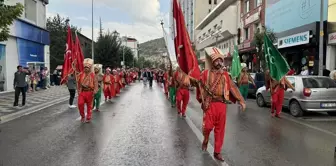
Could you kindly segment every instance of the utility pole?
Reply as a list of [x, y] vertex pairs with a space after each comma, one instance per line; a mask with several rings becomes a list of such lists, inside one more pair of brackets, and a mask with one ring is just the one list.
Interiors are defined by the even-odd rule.
[[92, 1], [92, 49], [91, 47], [92, 51], [91, 49], [92, 55], [92, 59], [94, 62], [94, 30], [93, 27], [94, 29], [93, 24], [94, 24], [93, 21], [93, 4], [94, 6], [93, 0]]
[[[124, 37], [125, 43], [123, 47], [123, 64], [124, 68], [126, 68], [125, 59], [125, 50], [124, 52], [125, 48], [127, 39], [127, 35]], [[123, 39], [122, 40], [123, 42]]]
[[323, 74], [323, 57], [324, 53], [323, 51], [324, 45], [323, 41], [324, 31], [324, 17], [323, 19], [324, 11], [324, 0], [319, 0], [321, 1], [320, 4], [321, 2], [320, 11], [320, 28], [319, 45], [319, 73], [318, 73], [321, 77]]

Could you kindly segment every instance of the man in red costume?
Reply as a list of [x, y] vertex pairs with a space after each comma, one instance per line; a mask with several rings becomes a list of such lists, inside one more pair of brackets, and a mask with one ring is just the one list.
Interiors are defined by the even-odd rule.
[[174, 74], [174, 80], [176, 80], [177, 89], [176, 96], [176, 100], [178, 113], [180, 116], [180, 114], [184, 117], [186, 117], [186, 110], [189, 100], [190, 95], [189, 93], [189, 89], [190, 83], [189, 76], [184, 73], [178, 66], [177, 69], [175, 73]]
[[197, 81], [198, 86], [197, 91], [197, 97], [198, 101], [202, 104], [202, 108], [204, 112], [203, 117], [203, 132], [204, 138], [202, 146], [202, 150], [206, 151], [209, 139], [210, 133], [214, 128], [215, 145], [214, 150], [214, 156], [217, 160], [224, 161], [224, 160], [221, 154], [221, 151], [224, 140], [225, 129], [226, 119], [226, 114], [227, 104], [233, 101], [238, 101], [245, 111], [245, 102], [237, 87], [230, 77], [228, 73], [222, 69], [224, 60], [222, 54], [212, 51], [215, 50], [211, 47], [205, 49], [207, 56], [207, 60], [206, 64], [208, 64], [207, 69], [202, 72], [201, 76], [200, 81]]
[[122, 84], [118, 73], [117, 70], [113, 70], [113, 75], [115, 83], [114, 84], [115, 89], [116, 93], [117, 94], [115, 95], [120, 94], [120, 88]]
[[116, 93], [115, 94], [114, 82], [114, 78], [111, 73], [111, 69], [107, 67], [106, 72], [103, 78], [104, 88], [104, 90], [105, 102], [109, 100], [109, 101], [113, 98], [111, 97], [115, 97]]
[[293, 85], [289, 82], [285, 76], [279, 81], [277, 81], [271, 78], [269, 74], [269, 70], [266, 70], [265, 74], [267, 75], [265, 76], [266, 82], [266, 90], [270, 89], [271, 97], [271, 102], [272, 100], [271, 107], [271, 115], [274, 117], [280, 118], [280, 114], [282, 110], [282, 108], [284, 97], [284, 92], [289, 88], [291, 88], [294, 92], [295, 90], [295, 89]]
[[[84, 59], [84, 71], [80, 73], [77, 77], [78, 82], [77, 83], [79, 96], [78, 97], [78, 106], [81, 117], [81, 122], [85, 122], [89, 123], [91, 119], [91, 117], [93, 101], [94, 94], [96, 94], [98, 90], [98, 81], [95, 77], [92, 67], [93, 67], [93, 60], [88, 58]], [[84, 111], [85, 103], [87, 108], [87, 112], [86, 121], [85, 119], [85, 115]]]

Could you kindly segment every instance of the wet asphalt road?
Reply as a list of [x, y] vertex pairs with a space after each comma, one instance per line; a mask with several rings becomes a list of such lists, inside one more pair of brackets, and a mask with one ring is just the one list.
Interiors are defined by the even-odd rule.
[[[152, 89], [145, 88], [140, 84], [135, 84], [130, 87], [111, 103], [104, 104], [101, 108], [101, 112], [93, 114], [93, 120], [91, 124], [80, 124], [78, 110], [68, 110], [66, 102], [4, 124], [0, 125], [0, 165], [8, 166], [25, 165], [71, 166], [76, 165], [91, 166], [98, 165], [121, 166], [125, 165], [134, 166], [208, 166], [217, 165], [208, 153], [201, 152], [200, 147], [201, 142], [197, 138], [184, 119], [177, 117], [176, 112], [165, 99], [161, 90], [157, 86]], [[282, 119], [271, 118], [267, 108], [260, 108], [256, 105], [254, 100], [249, 100], [247, 112], [240, 112], [234, 105], [230, 105], [227, 114], [227, 122], [224, 146], [222, 152], [229, 166], [334, 166], [334, 149], [336, 145], [336, 121], [329, 120], [325, 121], [308, 121], [303, 118], [297, 119], [285, 114]], [[196, 127], [200, 131], [202, 123], [202, 112], [199, 105], [195, 99], [194, 92], [191, 92], [190, 102], [187, 114]], [[213, 146], [213, 136], [210, 142]]]
[[[227, 121], [224, 145], [222, 151], [226, 160], [229, 165], [240, 166], [323, 166], [332, 166], [336, 165], [334, 157], [334, 152], [336, 144], [336, 133], [334, 133], [336, 126], [336, 121], [320, 122], [316, 121], [312, 122], [303, 120], [303, 118], [298, 119], [284, 113], [281, 119], [270, 117], [270, 108], [261, 108], [257, 106], [255, 100], [249, 100], [247, 103], [247, 108], [246, 112], [240, 112], [235, 105], [230, 105], [227, 112]], [[197, 127], [201, 129], [202, 122], [200, 118], [203, 112], [199, 109], [199, 104], [195, 99], [195, 95], [192, 91], [188, 112], [187, 114]], [[213, 143], [213, 136], [211, 139]]]
[[44, 165], [53, 166], [105, 166], [208, 166], [217, 165], [208, 153], [205, 153], [200, 150], [200, 142], [184, 120], [178, 117], [175, 111], [164, 98], [163, 94], [156, 88], [151, 89], [147, 88], [143, 88], [142, 84], [135, 84], [124, 91], [120, 97], [116, 98], [113, 102], [102, 105], [101, 112], [93, 114], [93, 119], [91, 124], [81, 124], [79, 120], [79, 115], [76, 109], [71, 110], [67, 108], [67, 102], [46, 109], [20, 118], [1, 125], [2, 132], [0, 132], [0, 165], [7, 166], [25, 165], [26, 166], [40, 166]]

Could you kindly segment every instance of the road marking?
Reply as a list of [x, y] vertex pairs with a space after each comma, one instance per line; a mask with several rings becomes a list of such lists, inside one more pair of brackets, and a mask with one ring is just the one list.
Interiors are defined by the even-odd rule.
[[24, 116], [31, 114], [44, 109], [52, 106], [63, 102], [67, 100], [68, 100], [69, 97], [64, 97], [57, 100], [50, 103], [52, 104], [48, 104], [46, 105], [41, 107], [38, 105], [34, 107], [26, 108], [28, 109], [21, 110], [15, 113], [3, 116], [0, 119], [0, 124], [3, 124], [10, 121], [21, 117]]
[[325, 133], [333, 136], [336, 137], [336, 133], [331, 132], [320, 128], [318, 127], [316, 127], [312, 125], [302, 122], [300, 122], [300, 121], [286, 116], [282, 116], [284, 120], [285, 119], [288, 120], [292, 122], [297, 123], [310, 128], [317, 130], [321, 132], [324, 132]]
[[[192, 130], [195, 134], [201, 143], [203, 142], [203, 136], [201, 132], [191, 120], [188, 116], [185, 118], [187, 123]], [[219, 165], [222, 166], [230, 166], [224, 161], [225, 162], [220, 162], [216, 159], [215, 159], [213, 155], [212, 155], [214, 151], [214, 149], [210, 142], [209, 141], [207, 151], [215, 162]]]

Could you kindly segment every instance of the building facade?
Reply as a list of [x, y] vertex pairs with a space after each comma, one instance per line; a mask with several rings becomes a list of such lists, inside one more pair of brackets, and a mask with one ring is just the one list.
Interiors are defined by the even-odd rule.
[[92, 45], [92, 40], [84, 35], [80, 33], [77, 33], [78, 35], [79, 40], [81, 44], [81, 48], [85, 58], [92, 58], [92, 54], [91, 56], [92, 52], [91, 53]]
[[[138, 50], [139, 45], [139, 41], [138, 43], [137, 39], [129, 37], [124, 37], [126, 36], [122, 37], [122, 45], [130, 48], [132, 51], [135, 58], [138, 58], [138, 54], [139, 48]], [[133, 65], [129, 65], [127, 66], [131, 66]]]
[[[325, 20], [324, 23], [325, 25], [323, 30], [319, 29], [320, 11], [321, 5], [320, 1], [312, 0], [302, 0], [298, 1], [288, 0], [267, 0], [266, 5], [265, 24], [267, 28], [272, 29], [276, 34], [278, 40], [273, 42], [277, 45], [278, 49], [287, 60], [290, 66], [296, 70], [296, 74], [300, 73], [302, 67], [307, 66], [311, 74], [317, 75], [319, 68], [319, 41], [320, 31], [327, 32], [327, 24]], [[323, 17], [326, 21], [327, 19], [328, 0], [324, 0], [324, 10]], [[324, 54], [326, 50], [327, 35], [324, 35]], [[325, 54], [323, 60], [325, 66], [326, 58]]]
[[229, 52], [232, 51], [233, 46], [237, 41], [237, 32], [239, 21], [239, 12], [238, 12], [240, 4], [238, 0], [225, 0], [216, 3], [218, 3], [210, 12], [195, 28], [195, 33], [197, 29], [196, 39], [195, 37], [196, 50], [199, 52], [201, 58], [199, 59], [204, 60], [205, 58], [205, 53], [204, 49], [207, 47], [215, 46], [222, 50], [222, 51], [226, 56], [230, 55]]
[[46, 29], [46, 7], [49, 2], [46, 0], [12, 0], [10, 1], [5, 1], [5, 4], [11, 5], [15, 5], [16, 3], [20, 3], [24, 5], [24, 11], [20, 18], [14, 21], [13, 25], [10, 26], [10, 36], [7, 41], [0, 42], [0, 91], [9, 91], [13, 90], [13, 85], [14, 73], [17, 71], [16, 66], [19, 65], [33, 69], [38, 70], [42, 67], [50, 67], [49, 52], [49, 45], [50, 41], [49, 37], [49, 33]]
[[254, 59], [256, 52], [257, 54], [256, 46], [254, 40], [254, 34], [258, 31], [262, 31], [265, 24], [265, 0], [240, 0], [240, 4], [241, 4], [239, 9], [240, 15], [240, 24], [238, 28], [238, 41], [237, 41], [240, 57], [241, 55], [241, 62], [242, 62], [246, 63], [248, 68], [250, 69], [254, 69], [255, 62], [254, 64], [253, 61], [253, 57]]
[[328, 9], [328, 43], [326, 53], [326, 69], [331, 70], [335, 70], [336, 68], [336, 0], [329, 0]]

